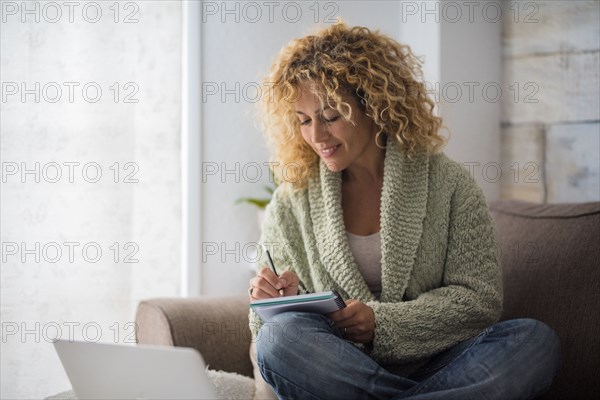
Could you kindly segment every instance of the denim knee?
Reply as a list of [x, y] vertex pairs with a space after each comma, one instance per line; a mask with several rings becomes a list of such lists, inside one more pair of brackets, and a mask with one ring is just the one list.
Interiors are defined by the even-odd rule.
[[518, 351], [526, 355], [527, 364], [536, 371], [528, 371], [533, 375], [538, 387], [540, 388], [549, 386], [561, 367], [561, 349], [559, 337], [553, 329], [541, 321], [527, 318], [503, 321], [509, 325], [510, 340], [516, 347]]
[[560, 361], [560, 341], [555, 331], [546, 324], [536, 319], [524, 318], [521, 319], [509, 320], [508, 323], [512, 323], [511, 332], [512, 334], [511, 339], [515, 342], [529, 346], [534, 350], [544, 350], [543, 353], [548, 355], [547, 361], [552, 364]]
[[552, 371], [552, 377], [556, 374], [560, 368], [561, 364], [561, 347], [560, 340], [556, 332], [546, 324], [538, 320], [528, 319], [530, 325], [532, 325], [532, 329], [535, 333], [531, 336], [535, 339], [539, 340], [539, 347], [545, 350], [545, 364], [551, 368], [548, 369]]
[[284, 360], [296, 356], [306, 350], [306, 342], [316, 335], [317, 330], [330, 329], [331, 324], [329, 319], [322, 315], [312, 313], [300, 312], [287, 312], [276, 315], [268, 322], [263, 324], [256, 339], [257, 352], [258, 362], [263, 363], [268, 362], [274, 359]]

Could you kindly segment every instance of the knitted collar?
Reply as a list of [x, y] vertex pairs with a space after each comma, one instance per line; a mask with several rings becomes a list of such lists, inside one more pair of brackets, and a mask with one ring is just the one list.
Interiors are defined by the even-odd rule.
[[[401, 301], [407, 286], [415, 260], [417, 248], [420, 242], [426, 209], [428, 182], [428, 157], [424, 155], [416, 155], [411, 159], [403, 152], [401, 152], [393, 135], [389, 135], [384, 163], [384, 174], [380, 215], [382, 251], [382, 290], [380, 302]], [[341, 203], [341, 172], [331, 172], [321, 159], [319, 169], [319, 178], [310, 181], [308, 188], [311, 216], [320, 256], [323, 266], [344, 296], [365, 302], [375, 300], [361, 274], [353, 257], [347, 240]]]

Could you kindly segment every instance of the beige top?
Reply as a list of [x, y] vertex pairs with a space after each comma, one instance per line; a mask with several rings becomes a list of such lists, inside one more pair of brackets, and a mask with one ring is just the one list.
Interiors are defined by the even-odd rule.
[[379, 232], [366, 236], [357, 235], [346, 231], [349, 245], [353, 256], [362, 275], [370, 290], [377, 299], [380, 299], [381, 289], [381, 237]]

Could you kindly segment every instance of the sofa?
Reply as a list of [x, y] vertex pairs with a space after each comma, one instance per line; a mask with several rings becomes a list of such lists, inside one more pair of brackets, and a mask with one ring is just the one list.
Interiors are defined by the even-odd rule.
[[[500, 201], [490, 205], [491, 214], [495, 222], [504, 282], [504, 298], [502, 320], [525, 317], [539, 319], [553, 328], [560, 337], [563, 358], [562, 367], [552, 386], [540, 399], [547, 400], [597, 399], [600, 392], [600, 266], [600, 202], [572, 204], [542, 205], [516, 201]], [[248, 296], [181, 298], [160, 298], [141, 301], [136, 314], [138, 343], [190, 347], [199, 351], [210, 368], [252, 377], [253, 370], [249, 355], [251, 336], [248, 326]]]

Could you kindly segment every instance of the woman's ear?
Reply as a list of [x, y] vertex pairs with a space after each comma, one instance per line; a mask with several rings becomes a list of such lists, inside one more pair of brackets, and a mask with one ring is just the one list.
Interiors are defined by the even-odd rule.
[[363, 112], [366, 111], [366, 107], [367, 101], [365, 93], [362, 89], [358, 88], [357, 88], [355, 92], [355, 95], [357, 99], [357, 101], [360, 107], [362, 108]]

